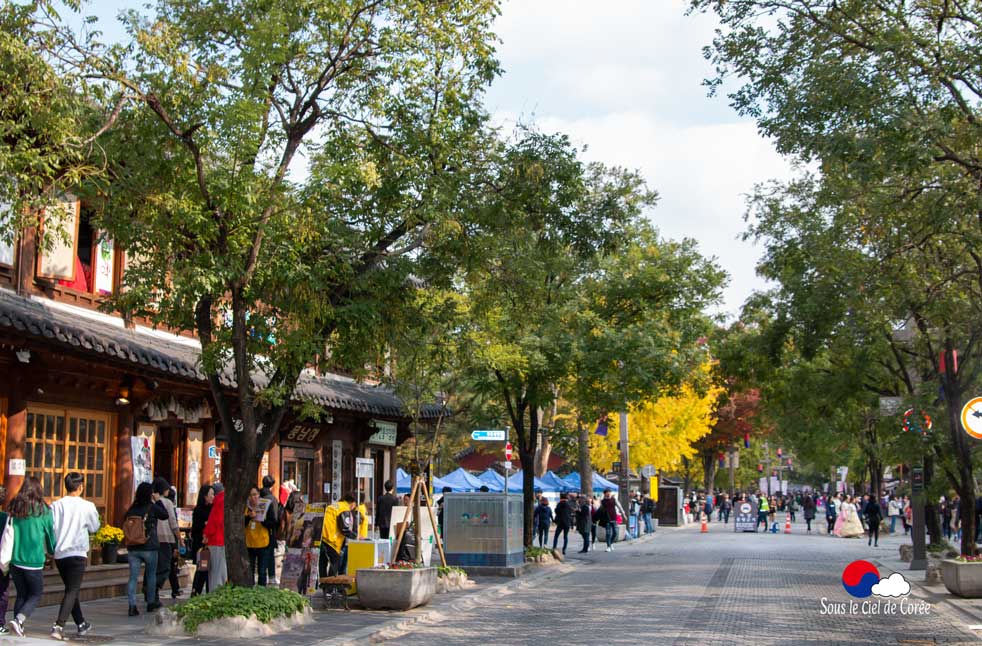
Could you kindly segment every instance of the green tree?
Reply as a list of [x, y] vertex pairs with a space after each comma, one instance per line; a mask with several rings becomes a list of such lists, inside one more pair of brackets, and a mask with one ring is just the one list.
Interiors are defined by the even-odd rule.
[[[116, 307], [198, 335], [203, 349], [202, 363], [222, 426], [229, 430], [230, 478], [226, 485], [226, 513], [239, 515], [263, 453], [289, 414], [300, 374], [311, 361], [359, 368], [378, 356], [384, 329], [401, 299], [410, 296], [409, 271], [456, 216], [484, 120], [478, 97], [498, 70], [489, 29], [498, 7], [493, 0], [429, 3], [370, 0], [275, 3], [246, 0], [219, 4], [193, 0], [160, 0], [149, 18], [132, 11], [124, 17], [132, 43], [107, 49], [75, 42], [72, 60], [55, 50], [47, 52], [118, 90], [129, 99], [106, 143], [113, 181], [104, 193], [101, 223], [127, 251], [129, 263]], [[226, 527], [230, 579], [237, 584], [249, 583], [243, 527], [232, 522]]]

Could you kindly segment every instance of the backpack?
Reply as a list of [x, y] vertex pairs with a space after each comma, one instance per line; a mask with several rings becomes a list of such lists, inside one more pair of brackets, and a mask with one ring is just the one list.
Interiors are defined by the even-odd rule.
[[124, 521], [122, 528], [124, 536], [124, 544], [128, 547], [145, 545], [149, 539], [146, 523], [147, 516], [127, 516]]

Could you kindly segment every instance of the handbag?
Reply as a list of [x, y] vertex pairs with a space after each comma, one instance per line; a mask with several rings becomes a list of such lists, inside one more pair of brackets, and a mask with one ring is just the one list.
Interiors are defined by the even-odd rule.
[[210, 551], [207, 546], [203, 546], [198, 551], [196, 557], [197, 570], [203, 572], [207, 572], [210, 558]]
[[9, 572], [11, 563], [15, 537], [14, 536], [13, 520], [9, 515], [0, 541], [0, 570], [5, 575]]

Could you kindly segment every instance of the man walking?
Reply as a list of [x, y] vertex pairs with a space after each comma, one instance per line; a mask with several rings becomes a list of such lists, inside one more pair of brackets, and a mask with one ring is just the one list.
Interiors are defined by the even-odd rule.
[[398, 500], [393, 491], [393, 483], [388, 479], [384, 484], [384, 493], [378, 499], [376, 503], [376, 524], [379, 529], [381, 539], [389, 539], [391, 510], [398, 505]]
[[585, 553], [589, 551], [592, 524], [592, 509], [589, 497], [585, 495], [580, 495], [576, 515], [576, 527], [583, 540], [583, 548], [579, 553]]
[[533, 516], [533, 525], [537, 535], [540, 549], [546, 544], [549, 529], [553, 521], [553, 511], [549, 505], [549, 501], [545, 496], [541, 496], [539, 505], [535, 508]]
[[70, 613], [75, 623], [79, 637], [90, 632], [91, 626], [84, 618], [79, 601], [79, 595], [83, 577], [86, 567], [89, 548], [89, 535], [98, 531], [100, 525], [99, 514], [94, 504], [82, 498], [84, 477], [74, 470], [66, 475], [64, 481], [66, 495], [52, 504], [52, 519], [56, 544], [54, 552], [55, 564], [64, 585], [64, 592], [56, 621], [52, 628], [51, 639], [65, 641], [64, 628]]
[[[167, 511], [168, 520], [157, 520], [157, 533], [159, 542], [157, 567], [156, 572], [156, 582], [158, 594], [169, 579], [172, 564], [175, 554], [177, 543], [177, 538], [180, 534], [175, 505], [166, 495], [170, 489], [170, 485], [165, 478], [159, 476], [154, 478], [152, 485], [154, 493], [158, 493], [161, 502]], [[177, 598], [180, 593], [179, 589], [174, 588], [174, 582], [172, 582], [172, 597]]]
[[565, 556], [568, 542], [568, 534], [570, 529], [573, 525], [573, 508], [568, 499], [568, 494], [560, 493], [560, 500], [555, 509], [555, 518], [556, 526], [552, 549], [556, 551], [560, 532], [563, 536], [563, 541], [562, 554]]
[[645, 534], [649, 534], [654, 531], [653, 522], [653, 515], [656, 511], [654, 502], [650, 496], [644, 496], [641, 508], [642, 517], [645, 527]]

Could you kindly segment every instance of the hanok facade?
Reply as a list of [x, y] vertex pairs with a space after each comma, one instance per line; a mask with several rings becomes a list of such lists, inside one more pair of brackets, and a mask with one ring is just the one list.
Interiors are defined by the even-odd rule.
[[[118, 289], [126, 260], [109, 241], [102, 240], [76, 199], [61, 203], [72, 240], [42, 252], [31, 230], [9, 245], [0, 241], [0, 473], [11, 497], [28, 475], [40, 478], [49, 500], [63, 495], [63, 475], [75, 470], [85, 474], [85, 495], [98, 506], [106, 521], [119, 526], [138, 483], [160, 474], [177, 487], [181, 506], [193, 506], [200, 486], [222, 478], [225, 430], [220, 427], [209, 389], [198, 367], [200, 347], [192, 337], [151, 329], [145, 322], [114, 317], [98, 311], [104, 297]], [[310, 501], [333, 501], [355, 486], [355, 458], [375, 458], [374, 491], [362, 492], [373, 501], [385, 479], [395, 479], [395, 446], [408, 437], [409, 421], [398, 398], [386, 388], [357, 383], [339, 375], [310, 375], [303, 379], [297, 394], [323, 405], [331, 414], [321, 423], [295, 420], [288, 422], [263, 461], [262, 472], [272, 474], [279, 483], [291, 479]]]

